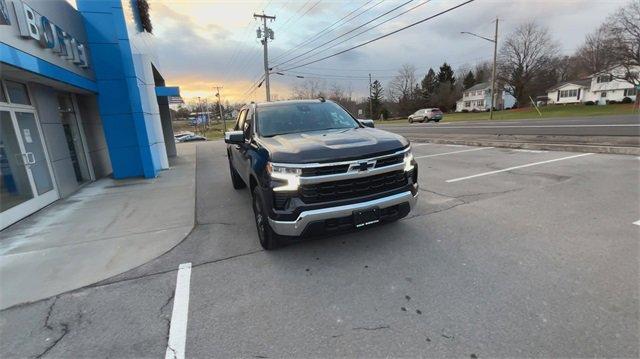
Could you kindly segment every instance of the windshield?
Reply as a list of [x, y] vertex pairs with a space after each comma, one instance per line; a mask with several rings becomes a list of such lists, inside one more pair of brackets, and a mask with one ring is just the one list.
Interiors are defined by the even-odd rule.
[[291, 103], [279, 105], [273, 105], [262, 107], [258, 107], [257, 125], [259, 134], [264, 137], [269, 137], [282, 134], [306, 132], [330, 129], [339, 129], [356, 128], [360, 126], [345, 110], [336, 104], [329, 102], [322, 103]]

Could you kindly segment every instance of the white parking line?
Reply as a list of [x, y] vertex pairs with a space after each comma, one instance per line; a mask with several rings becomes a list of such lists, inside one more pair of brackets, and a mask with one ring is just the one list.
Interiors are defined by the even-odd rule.
[[542, 150], [538, 150], [520, 149], [514, 149], [512, 150], [516, 152], [533, 153], [545, 153], [548, 151]]
[[165, 355], [165, 359], [181, 359], [185, 358], [185, 350], [189, 300], [190, 285], [191, 263], [184, 263], [179, 266], [177, 277], [172, 314], [170, 325], [169, 338]]
[[529, 167], [549, 163], [564, 160], [586, 156], [594, 154], [592, 153], [584, 153], [582, 154], [565, 157], [544, 161], [532, 163], [527, 164], [518, 166], [510, 167], [505, 169], [487, 172], [469, 176], [447, 180], [446, 181], [447, 183], [451, 183], [483, 176], [495, 174], [509, 171], [517, 169]]
[[640, 226], [640, 220], [639, 220], [635, 222], [632, 223], [639, 226]]
[[413, 147], [417, 147], [421, 146], [432, 145], [432, 143], [414, 143], [410, 145]]
[[467, 152], [470, 152], [491, 149], [495, 147], [480, 147], [482, 148], [477, 148], [464, 150], [449, 152], [435, 154], [419, 156], [416, 156], [413, 158], [418, 159], [423, 158], [440, 156], [452, 154]]

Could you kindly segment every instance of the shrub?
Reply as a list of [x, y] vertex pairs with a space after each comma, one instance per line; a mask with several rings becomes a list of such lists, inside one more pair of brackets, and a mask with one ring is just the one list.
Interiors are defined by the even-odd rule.
[[467, 113], [470, 111], [467, 109], [462, 109], [461, 112], [463, 113]]
[[629, 104], [633, 102], [633, 100], [629, 97], [624, 97], [621, 102], [621, 103], [625, 104]]
[[590, 106], [595, 105], [594, 101], [587, 101], [584, 103], [586, 106]]
[[608, 99], [607, 104], [617, 104], [618, 102], [614, 100], [609, 100]]
[[475, 113], [479, 112], [478, 109], [474, 108], [474, 110], [473, 108], [471, 112]]

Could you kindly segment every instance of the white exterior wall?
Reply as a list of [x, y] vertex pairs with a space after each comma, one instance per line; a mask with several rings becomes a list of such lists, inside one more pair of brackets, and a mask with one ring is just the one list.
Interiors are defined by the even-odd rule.
[[[470, 93], [467, 90], [463, 91], [463, 98], [458, 101], [456, 107], [456, 111], [459, 112], [463, 110], [474, 111], [472, 110], [482, 111], [486, 110], [490, 104], [487, 104], [486, 97], [485, 93], [486, 89], [481, 90], [476, 90], [470, 92], [474, 95], [472, 95], [465, 97], [464, 94]], [[483, 106], [477, 106], [477, 100], [484, 100]], [[465, 106], [465, 102], [470, 102], [469, 106]], [[481, 94], [475, 94], [479, 91]]]
[[[597, 74], [592, 79], [591, 86], [586, 101], [591, 101], [606, 105], [606, 101], [621, 101], [625, 97], [624, 95], [625, 89], [630, 89], [634, 88], [634, 85], [623, 80], [617, 79], [613, 79], [612, 81], [599, 83], [597, 81]], [[628, 96], [635, 102], [636, 96]], [[602, 92], [606, 92], [606, 97], [602, 97]], [[618, 70], [613, 73], [622, 75]], [[640, 71], [640, 67], [636, 70]]]
[[[569, 83], [553, 91], [548, 92], [547, 96], [549, 99], [549, 104], [563, 104], [580, 103], [588, 101], [584, 98], [589, 96], [589, 89], [583, 86], [578, 85]], [[561, 91], [565, 91], [567, 90], [575, 90], [580, 92], [578, 99], [578, 94], [573, 97], [558, 97], [558, 93]]]

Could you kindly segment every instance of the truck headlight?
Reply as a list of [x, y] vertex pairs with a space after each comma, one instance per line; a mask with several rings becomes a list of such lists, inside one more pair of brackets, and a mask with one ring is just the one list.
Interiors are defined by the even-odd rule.
[[299, 187], [300, 183], [300, 176], [303, 171], [299, 168], [293, 168], [274, 165], [268, 161], [266, 169], [271, 178], [279, 182], [283, 181], [283, 182], [287, 183], [273, 188], [274, 191], [297, 191]]
[[413, 155], [410, 148], [405, 152], [404, 161], [404, 171], [407, 172], [408, 172], [414, 169], [413, 161], [414, 159]]

